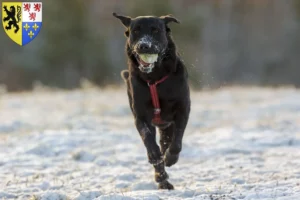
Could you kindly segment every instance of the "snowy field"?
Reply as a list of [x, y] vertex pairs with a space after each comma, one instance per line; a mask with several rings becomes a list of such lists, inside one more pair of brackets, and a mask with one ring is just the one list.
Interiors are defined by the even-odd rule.
[[192, 109], [189, 123], [184, 137], [183, 148], [178, 164], [167, 169], [170, 177], [170, 181], [175, 187], [174, 191], [159, 191], [155, 182], [153, 168], [147, 161], [146, 150], [134, 126], [127, 99], [125, 89], [107, 90], [92, 89], [67, 92], [57, 91], [53, 92], [45, 91], [17, 94], [1, 94], [0, 102], [0, 199], [61, 200], [128, 200], [137, 199], [150, 200], [169, 199], [230, 200], [237, 199], [300, 200], [300, 90], [289, 88], [276, 89], [242, 88], [229, 88], [216, 91], [192, 92]]

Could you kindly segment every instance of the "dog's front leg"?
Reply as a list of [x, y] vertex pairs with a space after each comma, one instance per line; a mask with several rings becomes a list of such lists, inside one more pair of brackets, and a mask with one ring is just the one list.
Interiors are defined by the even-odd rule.
[[159, 163], [162, 159], [162, 155], [161, 155], [159, 147], [156, 142], [156, 132], [155, 127], [152, 126], [144, 121], [145, 120], [136, 119], [136, 127], [143, 141], [147, 151], [148, 159], [149, 163], [151, 164], [155, 164]]
[[144, 120], [136, 119], [135, 122], [138, 131], [143, 141], [147, 151], [148, 159], [149, 163], [153, 165], [155, 170], [155, 181], [159, 183], [159, 188], [162, 189], [173, 189], [174, 187], [167, 181], [168, 177], [168, 175], [165, 170], [164, 163], [160, 149], [156, 142], [156, 131], [155, 127], [154, 127], [145, 121]]

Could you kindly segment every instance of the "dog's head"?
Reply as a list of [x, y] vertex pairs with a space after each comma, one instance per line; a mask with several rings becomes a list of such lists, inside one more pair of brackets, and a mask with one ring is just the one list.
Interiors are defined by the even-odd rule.
[[143, 72], [150, 73], [154, 67], [156, 62], [160, 60], [165, 53], [169, 42], [168, 37], [170, 33], [170, 29], [167, 25], [171, 22], [179, 23], [179, 21], [175, 18], [170, 15], [158, 17], [152, 16], [144, 16], [133, 18], [126, 16], [117, 15], [116, 13], [113, 13], [114, 16], [119, 19], [126, 28], [125, 35], [128, 38], [127, 43], [128, 47], [133, 55], [134, 55], [139, 65], [139, 69]]

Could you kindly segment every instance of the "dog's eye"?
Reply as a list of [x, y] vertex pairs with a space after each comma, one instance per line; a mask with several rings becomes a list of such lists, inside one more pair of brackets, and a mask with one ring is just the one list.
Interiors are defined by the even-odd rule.
[[140, 26], [138, 26], [132, 31], [136, 34], [138, 34], [140, 31]]
[[158, 28], [153, 27], [151, 28], [152, 32], [153, 33], [158, 33], [159, 32]]

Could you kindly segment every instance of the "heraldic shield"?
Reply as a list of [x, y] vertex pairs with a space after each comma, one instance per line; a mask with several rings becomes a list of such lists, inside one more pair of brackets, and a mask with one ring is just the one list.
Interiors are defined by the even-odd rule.
[[8, 36], [15, 42], [20, 45], [23, 46], [27, 44], [37, 37], [41, 29], [42, 23], [42, 2], [2, 2], [2, 21], [3, 27]]

